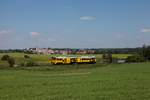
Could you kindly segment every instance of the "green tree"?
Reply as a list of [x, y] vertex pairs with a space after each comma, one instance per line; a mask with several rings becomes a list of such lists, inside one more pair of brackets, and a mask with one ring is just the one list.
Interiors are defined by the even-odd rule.
[[133, 54], [135, 55], [129, 56], [126, 58], [126, 62], [144, 62], [145, 61], [144, 57], [138, 54]]
[[13, 67], [15, 63], [15, 59], [11, 57], [9, 57], [8, 60], [7, 60], [10, 67]]
[[144, 57], [145, 60], [150, 60], [150, 46], [143, 45], [143, 46], [139, 53], [140, 56]]
[[112, 63], [112, 54], [110, 53], [106, 53], [108, 54], [104, 53], [102, 56], [103, 62], [106, 63]]
[[7, 61], [9, 57], [10, 59], [10, 56], [8, 55], [3, 55], [1, 59], [3, 61]]
[[24, 55], [24, 58], [30, 58], [30, 56], [26, 55]]
[[109, 63], [112, 63], [112, 55], [113, 54], [109, 53], [108, 54]]

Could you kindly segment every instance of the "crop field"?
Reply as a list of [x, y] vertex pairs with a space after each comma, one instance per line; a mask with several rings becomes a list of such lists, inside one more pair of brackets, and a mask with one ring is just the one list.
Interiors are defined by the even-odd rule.
[[[148, 62], [143, 63], [123, 64], [112, 64], [106, 65], [98, 63], [96, 64], [68, 65], [55, 65], [43, 66], [25, 67], [19, 66], [21, 67], [10, 68], [6, 66], [6, 64], [1, 61], [0, 64], [0, 100], [149, 100], [150, 96], [150, 63]], [[39, 61], [47, 61], [48, 55], [30, 55], [34, 60]], [[16, 58], [18, 63], [24, 59], [23, 54], [19, 53], [12, 53], [9, 55]], [[128, 55], [114, 55], [112, 56], [125, 57]], [[97, 58], [102, 56], [100, 55], [96, 55]]]

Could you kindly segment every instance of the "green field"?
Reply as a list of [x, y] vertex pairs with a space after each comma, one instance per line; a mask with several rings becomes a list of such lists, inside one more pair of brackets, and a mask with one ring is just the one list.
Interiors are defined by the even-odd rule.
[[150, 96], [150, 63], [141, 63], [137, 64], [120, 64], [102, 65], [98, 64], [92, 65], [71, 65], [59, 66], [61, 65], [42, 67], [44, 68], [39, 67], [17, 68], [1, 68], [0, 71], [0, 100], [149, 100]]
[[[145, 63], [123, 64], [113, 64], [105, 65], [100, 63], [102, 55], [98, 54], [95, 55], [97, 59], [97, 64], [67, 65], [51, 65], [48, 61], [49, 57], [54, 56], [64, 56], [62, 55], [43, 55], [29, 54], [33, 61], [37, 63], [44, 63], [39, 66], [27, 67], [19, 66], [14, 68], [10, 68], [6, 61], [0, 61], [0, 100], [149, 100], [150, 96], [150, 78], [149, 80], [150, 72], [150, 63]], [[25, 60], [24, 53], [8, 53], [9, 56], [14, 57], [18, 65]], [[121, 58], [125, 58], [131, 54], [113, 54], [113, 57]], [[4, 53], [0, 53], [0, 58], [6, 54]], [[77, 56], [82, 56], [81, 54]]]
[[[24, 55], [29, 55], [34, 62], [39, 63], [40, 63], [40, 65], [44, 66], [45, 65], [49, 65], [50, 64], [48, 60], [49, 60], [50, 57], [55, 56], [87, 56], [91, 55], [94, 56], [92, 55], [96, 56], [97, 60], [97, 63], [101, 62], [102, 54], [89, 54], [85, 55], [87, 54], [79, 55], [62, 55], [58, 54], [50, 55], [36, 54], [31, 54], [17, 53], [0, 53], [0, 58], [4, 55], [6, 54], [10, 56], [15, 58], [16, 65], [17, 64], [19, 64], [25, 61]], [[129, 56], [130, 55], [132, 54], [114, 54], [111, 56], [118, 58], [125, 58]], [[6, 67], [10, 65], [6, 64], [8, 63], [0, 60], [0, 68], [1, 66], [5, 66]]]

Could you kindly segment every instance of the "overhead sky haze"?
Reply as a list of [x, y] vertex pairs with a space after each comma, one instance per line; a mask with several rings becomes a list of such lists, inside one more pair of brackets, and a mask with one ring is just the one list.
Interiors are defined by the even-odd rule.
[[150, 4], [150, 0], [0, 0], [0, 49], [20, 48], [39, 47], [65, 48], [115, 48], [134, 47], [138, 47], [144, 44], [150, 45]]

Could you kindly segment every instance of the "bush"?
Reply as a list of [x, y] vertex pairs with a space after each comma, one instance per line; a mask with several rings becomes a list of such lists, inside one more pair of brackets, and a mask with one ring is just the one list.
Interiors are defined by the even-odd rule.
[[10, 67], [13, 67], [15, 63], [15, 59], [13, 58], [8, 55], [3, 55], [1, 59], [3, 61], [7, 61]]
[[30, 66], [34, 66], [35, 64], [33, 60], [32, 59], [29, 59], [25, 60], [25, 62], [23, 62], [19, 65], [29, 67]]
[[132, 56], [128, 56], [126, 60], [126, 62], [144, 62], [145, 61], [144, 57], [143, 57], [139, 55], [134, 55]]
[[3, 61], [7, 61], [9, 57], [10, 59], [10, 56], [8, 55], [3, 55], [1, 59]]
[[34, 62], [31, 60], [30, 60], [26, 62], [25, 65], [26, 66], [34, 66]]
[[10, 56], [7, 60], [10, 67], [13, 67], [15, 63], [15, 59], [11, 57], [10, 59]]
[[113, 58], [112, 60], [112, 54], [110, 53], [106, 54], [103, 54], [102, 57], [104, 63], [112, 63]]
[[30, 58], [30, 56], [26, 55], [24, 55], [24, 58]]

